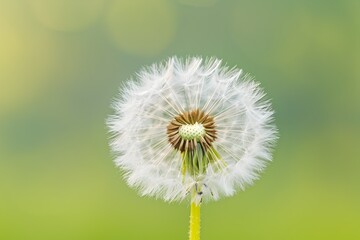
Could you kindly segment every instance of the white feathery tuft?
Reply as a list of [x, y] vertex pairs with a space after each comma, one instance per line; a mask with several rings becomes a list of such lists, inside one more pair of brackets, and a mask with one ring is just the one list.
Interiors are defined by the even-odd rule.
[[[264, 169], [271, 158], [271, 150], [277, 138], [277, 130], [273, 122], [273, 113], [269, 100], [264, 100], [265, 94], [258, 83], [254, 82], [250, 76], [235, 68], [230, 69], [221, 65], [221, 60], [213, 58], [206, 61], [197, 57], [188, 58], [184, 60], [174, 57], [163, 63], [153, 65], [140, 71], [135, 80], [129, 80], [121, 90], [121, 96], [112, 104], [116, 114], [109, 117], [107, 123], [112, 135], [111, 147], [116, 156], [115, 164], [124, 171], [124, 177], [130, 186], [138, 189], [141, 195], [153, 196], [169, 201], [179, 201], [186, 198], [191, 190], [202, 186], [200, 199], [211, 200], [216, 200], [223, 196], [231, 196], [239, 189], [243, 189], [252, 183]], [[200, 109], [213, 117], [216, 125], [217, 139], [212, 143], [225, 163], [221, 166], [217, 163], [209, 164], [200, 181], [189, 174], [183, 175], [181, 171], [182, 165], [181, 153], [169, 143], [166, 129], [169, 122], [176, 116], [192, 109]]]

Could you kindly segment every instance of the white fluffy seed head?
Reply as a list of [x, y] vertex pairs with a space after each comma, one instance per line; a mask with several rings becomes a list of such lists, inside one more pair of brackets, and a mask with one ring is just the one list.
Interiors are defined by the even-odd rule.
[[[115, 163], [123, 170], [125, 179], [129, 185], [138, 189], [141, 195], [154, 196], [169, 201], [183, 200], [190, 195], [194, 201], [218, 199], [222, 196], [231, 196], [239, 189], [243, 189], [255, 180], [271, 158], [271, 149], [277, 137], [277, 130], [273, 122], [273, 113], [269, 101], [264, 99], [264, 93], [248, 74], [243, 74], [242, 70], [221, 66], [221, 60], [215, 59], [204, 61], [200, 58], [195, 58], [180, 59], [173, 57], [164, 63], [153, 65], [139, 72], [136, 80], [127, 82], [119, 98], [113, 104], [115, 114], [109, 117], [107, 122], [112, 136], [111, 147], [116, 156]], [[212, 135], [205, 135], [205, 130], [202, 124], [184, 124], [170, 133], [174, 135], [179, 134], [179, 146], [182, 139], [189, 140], [195, 150], [186, 158], [182, 152], [174, 148], [177, 138], [170, 144], [167, 128], [173, 119], [197, 109], [210, 116], [215, 125]], [[206, 146], [208, 139], [211, 139], [210, 146]]]

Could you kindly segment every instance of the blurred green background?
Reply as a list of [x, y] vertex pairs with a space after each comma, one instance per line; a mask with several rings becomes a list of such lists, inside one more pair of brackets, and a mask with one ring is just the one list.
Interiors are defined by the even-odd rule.
[[260, 81], [273, 102], [281, 137], [274, 153], [274, 161], [255, 185], [231, 198], [202, 205], [202, 238], [207, 240], [232, 239], [274, 239], [278, 240], [329, 239], [360, 239], [360, 9], [360, 1], [341, 0], [270, 1], [180, 0], [0, 0], [0, 240], [130, 239], [187, 239], [189, 206], [185, 204], [168, 204], [158, 200], [140, 197], [124, 183], [119, 170], [114, 167], [109, 149], [105, 118], [111, 113], [110, 104], [118, 92], [118, 87], [141, 67], [174, 55], [185, 57], [194, 55], [213, 56], [224, 59], [230, 66], [236, 65], [251, 73]]

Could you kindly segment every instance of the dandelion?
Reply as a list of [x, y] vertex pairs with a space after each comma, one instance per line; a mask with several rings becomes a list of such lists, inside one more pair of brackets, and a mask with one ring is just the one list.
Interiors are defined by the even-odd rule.
[[137, 189], [142, 196], [153, 196], [170, 202], [189, 199], [191, 204], [190, 227], [190, 240], [200, 240], [200, 206], [203, 201], [216, 200], [222, 197], [235, 195], [236, 191], [252, 184], [271, 159], [271, 149], [276, 139], [277, 130], [273, 123], [273, 112], [269, 101], [264, 99], [265, 95], [258, 83], [254, 82], [252, 77], [238, 69], [220, 65], [222, 60], [214, 59], [189, 58], [184, 60], [173, 57], [164, 63], [156, 64], [142, 70], [136, 75], [136, 79], [127, 82], [122, 89], [120, 96], [113, 105], [116, 114], [109, 117], [108, 124], [112, 136], [111, 147], [116, 156], [115, 163], [123, 172], [128, 185]]

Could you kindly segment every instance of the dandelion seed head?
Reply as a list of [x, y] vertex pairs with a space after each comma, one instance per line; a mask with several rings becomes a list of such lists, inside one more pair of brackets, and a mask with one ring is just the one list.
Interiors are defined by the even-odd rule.
[[277, 130], [273, 122], [273, 112], [269, 101], [265, 99], [265, 94], [251, 76], [236, 68], [231, 69], [221, 65], [221, 60], [215, 59], [204, 60], [196, 57], [184, 59], [172, 57], [168, 61], [145, 68], [138, 73], [136, 79], [128, 81], [122, 89], [121, 94], [113, 105], [115, 113], [109, 117], [107, 123], [112, 134], [111, 147], [116, 156], [115, 164], [124, 171], [124, 177], [129, 185], [138, 189], [141, 195], [154, 196], [169, 201], [180, 201], [191, 196], [192, 201], [216, 200], [223, 196], [231, 196], [255, 181], [271, 159], [271, 150], [277, 138]]

